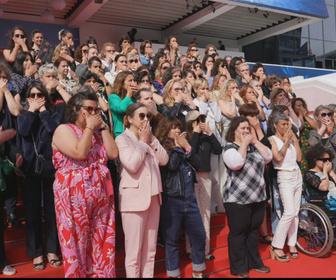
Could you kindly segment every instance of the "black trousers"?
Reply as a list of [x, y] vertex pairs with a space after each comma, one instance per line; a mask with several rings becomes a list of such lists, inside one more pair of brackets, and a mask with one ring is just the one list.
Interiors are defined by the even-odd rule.
[[43, 196], [43, 205], [45, 216], [45, 249], [46, 253], [58, 253], [59, 247], [54, 200], [53, 187], [53, 179], [44, 180], [34, 177], [29, 174], [26, 174], [23, 184], [23, 202], [25, 215], [26, 227], [27, 249], [27, 257], [35, 258], [42, 255], [44, 251], [42, 229], [42, 210], [41, 212], [42, 194]]
[[231, 274], [235, 275], [246, 272], [253, 268], [260, 268], [264, 266], [259, 253], [259, 229], [263, 221], [265, 213], [266, 201], [244, 205], [233, 203], [223, 203], [227, 214], [229, 228], [228, 243], [228, 247], [230, 266]]
[[3, 269], [7, 264], [5, 251], [4, 236], [4, 192], [1, 192], [0, 190], [0, 269]]

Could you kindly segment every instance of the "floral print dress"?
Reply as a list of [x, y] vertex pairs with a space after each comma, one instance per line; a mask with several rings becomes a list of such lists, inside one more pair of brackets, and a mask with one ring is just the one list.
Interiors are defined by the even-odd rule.
[[[53, 161], [57, 171], [53, 187], [54, 191], [57, 223], [58, 232], [64, 264], [65, 277], [86, 278], [96, 277], [103, 278], [110, 278], [115, 277], [115, 227], [114, 204], [112, 182], [110, 172], [106, 166], [107, 162], [107, 153], [102, 141], [100, 132], [96, 129], [93, 135], [91, 149], [86, 159], [82, 160], [75, 160], [69, 157], [57, 150], [53, 150]], [[74, 125], [66, 124], [69, 128], [73, 130], [79, 140], [82, 136], [83, 130]]]
[[300, 132], [300, 140], [299, 138], [302, 155], [302, 159], [300, 165], [302, 175], [303, 177], [305, 173], [308, 169], [308, 163], [306, 157], [306, 155], [309, 149], [310, 149], [310, 145], [308, 144], [308, 140], [310, 132], [312, 129], [312, 128], [308, 122], [304, 119], [304, 123], [303, 127]]

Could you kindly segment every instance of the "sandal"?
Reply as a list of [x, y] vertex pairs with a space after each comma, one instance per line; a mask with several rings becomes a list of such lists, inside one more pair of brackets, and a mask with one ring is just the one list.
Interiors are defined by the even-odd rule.
[[261, 235], [260, 234], [261, 240], [260, 238], [260, 243], [267, 244], [271, 245], [269, 244], [271, 244], [273, 240], [269, 240], [266, 238], [273, 238], [268, 234], [264, 235], [265, 236]]
[[35, 271], [41, 271], [45, 269], [45, 265], [44, 261], [43, 261], [39, 263], [35, 263], [35, 265], [33, 262], [33, 267]]
[[[8, 265], [6, 266], [2, 269], [2, 274], [7, 275], [5, 276], [10, 276], [15, 274], [17, 273], [16, 269], [11, 266]], [[1, 275], [1, 271], [0, 273]]]
[[58, 259], [50, 259], [52, 258], [48, 255], [50, 254], [47, 254], [48, 261], [52, 267], [59, 267], [63, 264], [62, 263], [61, 259], [57, 258]]

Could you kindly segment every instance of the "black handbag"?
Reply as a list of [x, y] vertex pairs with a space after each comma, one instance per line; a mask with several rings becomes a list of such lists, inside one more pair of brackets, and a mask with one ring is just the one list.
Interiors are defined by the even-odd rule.
[[53, 165], [52, 160], [45, 159], [45, 158], [42, 154], [38, 154], [33, 134], [32, 135], [33, 143], [36, 156], [35, 160], [33, 164], [33, 170], [32, 168], [33, 175], [42, 179], [53, 179], [55, 176], [56, 170]]

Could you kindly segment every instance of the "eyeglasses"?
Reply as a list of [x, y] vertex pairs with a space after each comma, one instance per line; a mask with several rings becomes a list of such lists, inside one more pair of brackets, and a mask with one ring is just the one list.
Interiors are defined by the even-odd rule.
[[329, 158], [318, 158], [318, 160], [325, 162], [329, 161], [330, 163], [331, 161], [331, 159]]
[[19, 37], [23, 39], [24, 37], [25, 39], [25, 35], [21, 34], [16, 34], [14, 35], [16, 38], [20, 38]]
[[333, 113], [329, 112], [330, 113], [321, 113], [320, 116], [323, 117], [327, 117], [325, 116], [332, 117], [333, 115]]
[[174, 90], [175, 92], [182, 91], [183, 93], [183, 88], [175, 88]]
[[165, 70], [169, 68], [168, 66], [164, 66], [166, 67], [162, 67], [161, 69]]
[[198, 49], [192, 49], [189, 51], [194, 51], [192, 52], [197, 51], [198, 51]]
[[198, 122], [196, 123], [201, 123], [199, 122], [205, 123], [206, 119], [206, 116], [199, 116], [196, 121]]
[[90, 114], [94, 111], [95, 114], [99, 114], [101, 112], [101, 108], [97, 107], [96, 108], [89, 106], [82, 106], [83, 110], [84, 109]]
[[141, 80], [141, 83], [148, 83], [149, 84], [150, 83], [149, 80]]
[[151, 120], [152, 116], [153, 117], [152, 113], [146, 113], [148, 114], [143, 113], [139, 113], [138, 115], [140, 120], [144, 120], [146, 116], [148, 120]]
[[29, 97], [35, 99], [37, 95], [37, 98], [43, 98], [44, 97], [43, 93], [30, 93]]
[[133, 60], [132, 58], [130, 61], [129, 59], [129, 63], [134, 63], [132, 62], [138, 63], [138, 59]]

